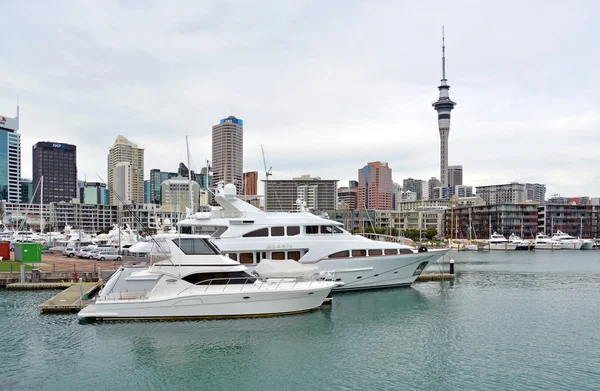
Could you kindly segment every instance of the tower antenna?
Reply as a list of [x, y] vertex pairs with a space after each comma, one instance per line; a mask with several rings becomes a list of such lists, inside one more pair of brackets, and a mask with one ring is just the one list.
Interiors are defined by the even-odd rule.
[[442, 26], [442, 80], [444, 81], [446, 80], [445, 67], [445, 41], [444, 30], [444, 26]]

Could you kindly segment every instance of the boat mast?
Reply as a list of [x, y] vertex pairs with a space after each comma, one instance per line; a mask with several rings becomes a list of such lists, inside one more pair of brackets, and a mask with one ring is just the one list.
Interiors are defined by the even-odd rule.
[[190, 205], [191, 212], [189, 213], [193, 214], [195, 211], [193, 199], [193, 192], [191, 174], [190, 158], [189, 147], [188, 137], [186, 134], [186, 147], [187, 153], [188, 175], [188, 185], [189, 189]]
[[40, 233], [42, 233], [43, 235], [44, 229], [43, 210], [43, 176], [41, 176], [40, 183], [41, 181], [40, 205], [39, 203], [40, 211]]
[[490, 210], [489, 219], [489, 225], [488, 230], [489, 228], [489, 238], [491, 238], [492, 232], [491, 217], [491, 212]]
[[521, 215], [521, 239], [523, 239], [523, 238], [524, 233], [523, 235], [524, 228], [523, 219], [523, 215]]

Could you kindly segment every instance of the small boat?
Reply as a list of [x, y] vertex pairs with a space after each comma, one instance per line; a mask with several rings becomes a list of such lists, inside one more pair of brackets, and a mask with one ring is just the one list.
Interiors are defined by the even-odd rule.
[[464, 248], [465, 251], [478, 251], [478, 245], [474, 244], [466, 244]]
[[517, 251], [530, 251], [535, 250], [535, 243], [531, 241], [527, 240], [524, 240], [519, 236], [513, 233], [509, 237], [508, 241], [517, 245], [516, 248]]
[[561, 243], [558, 241], [552, 239], [548, 236], [544, 234], [537, 234], [535, 242], [535, 246], [536, 250], [560, 250], [561, 248]]
[[495, 232], [489, 237], [488, 244], [489, 250], [512, 251], [516, 250], [517, 245], [508, 241], [504, 236]]
[[95, 303], [84, 308], [77, 314], [80, 318], [103, 319], [166, 319], [242, 317], [277, 315], [305, 312], [320, 307], [334, 287], [341, 285], [331, 274], [319, 273], [317, 268], [303, 265], [293, 260], [262, 260], [251, 275], [245, 266], [222, 254], [207, 235], [164, 234], [155, 237], [150, 257], [153, 262], [151, 266], [122, 266], [114, 273], [100, 293]]

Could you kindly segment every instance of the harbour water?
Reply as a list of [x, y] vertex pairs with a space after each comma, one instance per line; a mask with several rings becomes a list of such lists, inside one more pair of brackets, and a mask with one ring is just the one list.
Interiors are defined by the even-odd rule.
[[[536, 390], [540, 389], [591, 390], [600, 388], [600, 251], [452, 253], [444, 259], [455, 258], [458, 275], [455, 281], [418, 283], [411, 288], [359, 292], [336, 295], [332, 306], [302, 315], [271, 318], [172, 322], [133, 322], [80, 324], [75, 315], [39, 315], [37, 305], [57, 292], [51, 291], [0, 291], [0, 390], [128, 389], [133, 390], [163, 389], [176, 390], [393, 390], [408, 389], [431, 390]], [[432, 271], [448, 267], [434, 265]]]

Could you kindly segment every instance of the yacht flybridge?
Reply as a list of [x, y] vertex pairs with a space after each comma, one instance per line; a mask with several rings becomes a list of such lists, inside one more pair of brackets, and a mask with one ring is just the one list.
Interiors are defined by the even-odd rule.
[[334, 288], [334, 290], [349, 290], [411, 285], [421, 272], [429, 265], [444, 255], [448, 249], [433, 250], [421, 252], [403, 244], [371, 240], [359, 235], [353, 235], [344, 230], [341, 223], [319, 217], [309, 212], [265, 212], [237, 198], [235, 185], [230, 184], [217, 189], [215, 199], [219, 205], [210, 212], [197, 213], [177, 223], [182, 233], [197, 234], [209, 234], [220, 250], [234, 261], [252, 268], [258, 266], [264, 259], [281, 260], [294, 260], [306, 265], [316, 266], [322, 271], [331, 273], [345, 285]]
[[577, 250], [581, 249], [584, 242], [581, 240], [559, 230], [553, 235], [552, 240], [558, 241], [561, 245], [561, 249]]
[[318, 269], [304, 266], [292, 261], [266, 261], [249, 274], [245, 266], [221, 254], [217, 247], [204, 235], [163, 234], [155, 237], [150, 255], [153, 264], [149, 267], [123, 266], [108, 280], [95, 303], [84, 308], [77, 315], [82, 318], [107, 319], [163, 319], [253, 316], [285, 314], [303, 312], [319, 307], [334, 287], [342, 283], [333, 281], [333, 276], [318, 273]]

